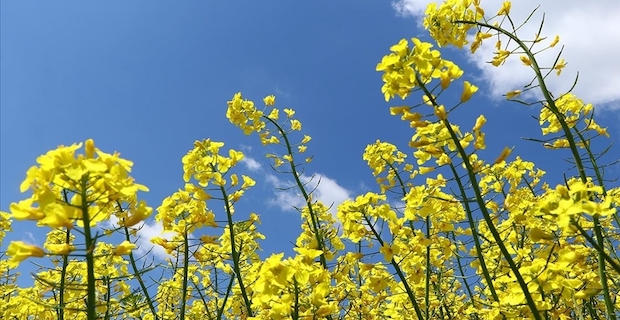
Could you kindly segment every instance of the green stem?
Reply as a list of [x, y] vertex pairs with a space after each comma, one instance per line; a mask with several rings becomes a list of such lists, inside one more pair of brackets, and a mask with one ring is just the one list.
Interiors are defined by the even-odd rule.
[[111, 280], [109, 276], [104, 276], [104, 280], [106, 287], [106, 296], [105, 294], [106, 309], [104, 317], [105, 320], [109, 320], [110, 319], [111, 301], [112, 295]]
[[218, 308], [217, 312], [217, 319], [220, 320], [222, 319], [224, 311], [224, 309], [226, 305], [226, 303], [230, 295], [234, 281], [235, 277], [231, 277], [229, 283], [227, 287], [226, 295], [225, 295], [222, 303], [221, 308]]
[[[64, 320], [65, 302], [65, 289], [66, 277], [69, 260], [67, 255], [62, 255], [62, 266], [60, 278], [59, 306], [59, 310], [57, 311], [58, 319], [60, 320]], [[65, 243], [70, 246], [71, 234], [71, 230], [67, 228], [65, 238]], [[63, 190], [64, 203], [70, 203], [67, 194], [67, 190]]]
[[94, 261], [94, 253], [96, 241], [93, 237], [90, 226], [89, 205], [87, 200], [89, 195], [87, 191], [88, 176], [84, 176], [81, 181], [81, 209], [83, 216], [84, 231], [86, 251], [87, 277], [87, 320], [97, 320], [96, 299], [96, 282], [94, 268], [95, 268]]
[[[426, 275], [425, 284], [425, 314], [426, 318], [424, 319], [429, 319], [430, 290], [431, 265], [430, 264], [430, 250], [431, 248], [430, 245], [426, 247], [426, 272], [425, 277]], [[430, 242], [430, 215], [426, 217], [426, 237]]]
[[[299, 177], [299, 174], [296, 168], [294, 160], [292, 147], [287, 135], [281, 126], [276, 122], [268, 117], [262, 116], [275, 126], [282, 135], [287, 149], [287, 152], [290, 157], [290, 163], [289, 161], [290, 168], [296, 183], [304, 198], [311, 220], [311, 226], [317, 242], [318, 250], [322, 251], [322, 252], [319, 258], [322, 266], [325, 270], [328, 270], [327, 261], [325, 255], [326, 247], [325, 242], [320, 233], [319, 219], [314, 211], [309, 195]], [[328, 314], [327, 319], [331, 320], [332, 316]]]
[[[293, 154], [292, 148], [289, 140], [282, 127], [278, 123], [267, 117], [263, 117], [274, 125], [279, 131], [284, 139], [287, 150], [288, 155], [291, 157], [291, 161], [289, 162], [290, 168], [297, 185], [303, 196], [308, 209], [311, 220], [312, 227], [317, 241], [318, 250], [325, 251], [325, 246], [324, 241], [319, 231], [319, 225], [318, 220], [312, 206], [309, 195], [305, 189], [304, 186], [299, 177], [299, 174], [294, 163]], [[327, 269], [327, 263], [324, 252], [319, 258], [324, 269]]]
[[526, 283], [519, 270], [507, 249], [499, 233], [494, 225], [489, 212], [485, 205], [484, 200], [481, 195], [481, 191], [471, 164], [464, 149], [460, 144], [456, 134], [447, 120], [443, 120], [444, 124], [448, 130], [459, 151], [467, 168], [468, 174], [480, 209], [484, 219], [495, 241], [511, 269], [524, 294], [532, 314], [536, 320], [542, 320], [538, 311], [534, 300], [530, 293]]
[[[590, 162], [594, 171], [598, 185], [601, 186], [603, 191], [602, 194], [603, 197], [607, 197], [607, 191], [605, 187], [602, 173], [597, 163], [596, 158], [593, 153], [588, 142], [585, 138], [582, 133], [577, 130], [575, 130], [576, 135], [578, 136], [583, 144], [588, 156]], [[620, 226], [620, 217], [617, 211], [616, 213], [612, 215], [612, 216], [617, 225]], [[613, 246], [608, 240], [608, 244], [610, 245], [610, 250], [618, 259], [617, 253], [613, 250]]]
[[[69, 262], [68, 255], [63, 255], [62, 260], [62, 266], [60, 278], [59, 306], [58, 315], [58, 320], [64, 320], [65, 300], [65, 287], [67, 270]], [[66, 232], [65, 243], [68, 244], [70, 243], [70, 229], [67, 229]]]
[[[407, 293], [409, 299], [412, 303], [414, 307], [418, 319], [424, 319], [422, 311], [419, 306], [415, 297], [415, 294], [409, 285], [407, 280], [399, 265], [392, 256], [390, 263], [394, 268], [397, 274]], [[380, 235], [376, 230], [371, 222], [365, 214], [364, 219], [366, 220], [367, 224], [370, 228], [379, 244], [383, 247], [385, 242], [382, 239]]]
[[[430, 279], [431, 275], [430, 254], [431, 249], [429, 245], [426, 248], [426, 259], [425, 282], [425, 319], [430, 319], [429, 315], [430, 297]], [[394, 173], [400, 185], [403, 197], [406, 197], [407, 193], [404, 181], [394, 166], [390, 163], [387, 160], [383, 159], [390, 168]], [[427, 216], [425, 220], [426, 224], [426, 238], [430, 240], [430, 216]], [[409, 221], [411, 229], [415, 236], [415, 230], [411, 221]]]
[[180, 320], [184, 320], [185, 318], [187, 299], [188, 280], [189, 264], [189, 249], [188, 232], [188, 228], [186, 224], [184, 228], [183, 241], [183, 269], [182, 288], [181, 295], [180, 316]]
[[[247, 312], [249, 317], [253, 317], [253, 313], [251, 307], [251, 303], [249, 299], [243, 282], [243, 278], [241, 274], [239, 256], [241, 255], [236, 251], [235, 241], [234, 224], [232, 218], [230, 203], [225, 188], [221, 186], [220, 188], [225, 204], [225, 211], [226, 209], [228, 223], [230, 240], [231, 244], [231, 253], [233, 261], [233, 269], [238, 282], [241, 293], [245, 303]], [[214, 166], [212, 170], [215, 170]]]
[[[609, 287], [607, 283], [607, 277], [605, 269], [605, 259], [607, 255], [605, 251], [604, 238], [599, 218], [596, 214], [593, 216], [594, 224], [594, 229], [596, 237], [596, 240], [599, 250], [597, 250], [599, 263], [598, 269], [602, 287], [607, 312], [611, 320], [612, 319], [616, 319], [614, 308], [614, 304], [612, 301], [609, 291]], [[595, 173], [599, 186], [601, 186], [603, 190], [603, 196], [607, 195], [604, 185], [603, 178], [598, 166], [595, 158], [584, 136], [578, 131], [575, 132], [579, 137], [585, 148]], [[615, 221], [618, 222], [618, 215], [614, 214]], [[610, 250], [615, 254], [615, 250]]]
[[[454, 141], [459, 154], [463, 160], [466, 167], [467, 173], [476, 197], [476, 200], [486, 223], [496, 243], [510, 267], [526, 298], [527, 304], [536, 320], [542, 320], [538, 311], [534, 300], [529, 291], [526, 283], [519, 271], [519, 269], [516, 265], [506, 247], [502, 239], [494, 225], [484, 201], [474, 170], [468, 156], [460, 142], [449, 121], [447, 119], [441, 120], [448, 131], [452, 140]], [[424, 92], [433, 106], [438, 107], [436, 100], [424, 85], [417, 72], [415, 74], [416, 81]]]
[[469, 225], [476, 250], [476, 255], [478, 260], [479, 260], [483, 275], [491, 293], [492, 297], [494, 301], [499, 302], [499, 298], [497, 294], [492, 280], [486, 264], [485, 259], [482, 253], [482, 249], [481, 242], [476, 229], [475, 222], [472, 211], [467, 200], [467, 196], [465, 192], [464, 186], [459, 175], [456, 169], [452, 163], [450, 165], [451, 170], [459, 188], [467, 216]]
[[551, 96], [546, 84], [535, 56], [524, 42], [522, 41], [515, 35], [502, 28], [485, 23], [474, 21], [467, 21], [457, 20], [456, 23], [471, 24], [489, 28], [505, 35], [514, 41], [515, 41], [528, 57], [531, 62], [532, 69], [534, 70], [536, 77], [542, 93], [547, 103], [548, 107], [554, 114], [560, 123], [569, 143], [569, 146], [575, 160], [579, 175], [584, 183], [587, 181], [587, 178], [584, 167], [577, 148], [574, 136], [572, 134], [568, 125], [565, 120], [563, 115], [556, 106], [555, 101]]
[[580, 233], [594, 248], [597, 252], [603, 252], [603, 257], [619, 275], [620, 273], [620, 264], [617, 262], [612, 258], [602, 251], [599, 246], [597, 241], [596, 241], [573, 219], [570, 224], [577, 228]]
[[[355, 264], [355, 267], [357, 275], [357, 288], [359, 292], [363, 292], [361, 291], [362, 285], [362, 278], [359, 266], [359, 262]], [[361, 241], [357, 243], [357, 251], [358, 253], [362, 253], [362, 243]], [[358, 320], [361, 320], [362, 318], [362, 313], [360, 312], [358, 312]]]
[[[141, 273], [138, 269], [135, 258], [132, 250], [129, 253], [129, 261], [133, 271], [133, 275], [137, 278], [139, 284], [147, 300], [147, 303], [155, 320], [159, 320], [156, 310], [147, 288], [142, 278]], [[128, 228], [124, 226], [125, 239], [130, 242], [130, 237]]]
[[[473, 307], [476, 308], [476, 304], [471, 289], [464, 272], [463, 266], [461, 261], [461, 257], [458, 254], [458, 252], [455, 252], [455, 254], [459, 270], [460, 273], [469, 296], [469, 300], [471, 301]], [[455, 245], [456, 245], [456, 237], [454, 234], [454, 232], [450, 232], [451, 237], [452, 235], [452, 240]], [[474, 315], [477, 320], [478, 318], [478, 314]]]
[[598, 264], [598, 268], [599, 274], [601, 281], [602, 289], [606, 307], [609, 319], [613, 320], [617, 319], [615, 314], [614, 303], [612, 302], [607, 281], [607, 274], [605, 270], [604, 249], [603, 236], [601, 230], [600, 222], [598, 216], [594, 214], [594, 231], [596, 236], [596, 240], [598, 245], [600, 249], [597, 250], [599, 263]]
[[[401, 188], [402, 196], [403, 198], [407, 196], [407, 192], [405, 184], [400, 174], [392, 164], [387, 161], [388, 160], [383, 159], [390, 168], [394, 173], [396, 177], [399, 182]], [[415, 228], [413, 223], [410, 219], [408, 223], [413, 235], [415, 236], [416, 235]]]
[[293, 309], [292, 319], [297, 320], [299, 319], [299, 292], [300, 294], [298, 283], [295, 277], [293, 277], [294, 290], [294, 294], [295, 298]]

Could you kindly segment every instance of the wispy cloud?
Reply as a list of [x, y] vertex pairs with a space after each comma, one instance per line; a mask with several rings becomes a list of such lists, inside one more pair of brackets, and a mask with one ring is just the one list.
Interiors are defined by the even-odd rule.
[[247, 156], [246, 155], [242, 161], [242, 162], [246, 167], [249, 170], [253, 172], [259, 171], [262, 167], [262, 166], [258, 161], [253, 158]]
[[273, 174], [266, 174], [265, 181], [273, 187], [275, 188], [273, 198], [269, 199], [267, 204], [275, 206], [279, 208], [283, 211], [294, 211], [296, 207], [302, 207], [304, 204], [304, 200], [302, 196], [298, 193], [296, 189], [292, 188], [294, 185], [292, 181], [285, 181], [281, 179], [277, 176]]
[[[560, 44], [551, 50], [547, 50], [536, 56], [542, 66], [552, 66], [561, 46], [565, 45], [562, 57], [569, 63], [558, 78], [554, 73], [547, 78], [550, 91], [557, 97], [571, 88], [578, 71], [579, 75], [578, 84], [573, 92], [586, 102], [605, 105], [610, 108], [620, 108], [620, 91], [618, 87], [620, 80], [620, 60], [617, 55], [620, 50], [620, 29], [617, 24], [620, 19], [620, 7], [615, 0], [583, 1], [571, 1], [569, 5], [563, 0], [550, 0], [541, 2], [540, 7], [525, 26], [519, 29], [518, 35], [525, 39], [533, 38], [538, 31], [543, 13], [545, 14], [542, 36], [548, 37], [539, 48], [549, 43], [556, 35], [560, 35]], [[492, 59], [495, 41], [489, 40], [473, 55], [467, 54], [469, 58], [482, 72], [482, 78], [487, 80], [492, 96], [499, 97], [509, 91], [520, 89], [534, 78], [532, 71], [523, 65], [517, 57], [512, 57], [499, 69], [486, 62]], [[392, 4], [399, 15], [416, 17], [421, 24], [427, 4], [435, 1], [417, 0], [398, 0]], [[512, 19], [518, 25], [530, 15], [536, 5], [526, 2], [514, 2], [510, 14]], [[483, 1], [483, 7], [488, 14], [494, 14], [501, 6], [503, 1], [495, 0]]]
[[[353, 192], [338, 184], [336, 180], [318, 173], [311, 176], [303, 175], [299, 178], [306, 186], [306, 190], [312, 191], [313, 199], [318, 200], [327, 206], [331, 206], [330, 211], [333, 215], [336, 213], [337, 206], [344, 201], [352, 197]], [[265, 181], [277, 189], [274, 190], [274, 198], [269, 203], [278, 207], [284, 211], [295, 211], [294, 207], [300, 207], [304, 206], [305, 202], [302, 196], [296, 188], [291, 188], [295, 184], [291, 181], [286, 181], [279, 178], [273, 174], [268, 174]]]

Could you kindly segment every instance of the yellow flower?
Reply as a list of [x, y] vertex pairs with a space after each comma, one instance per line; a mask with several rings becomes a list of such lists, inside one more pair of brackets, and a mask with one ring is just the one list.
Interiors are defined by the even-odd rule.
[[424, 95], [423, 98], [423, 102], [428, 105], [431, 106], [433, 106], [433, 102], [431, 102], [436, 100], [436, 97], [433, 95], [431, 95], [431, 97], [426, 96], [428, 95]]
[[282, 165], [283, 164], [285, 163], [281, 160], [283, 159], [278, 158], [274, 158], [274, 167], [278, 167]]
[[521, 94], [521, 90], [516, 90], [506, 93], [506, 98], [508, 99], [512, 99], [517, 97]]
[[438, 106], [440, 107], [435, 107], [434, 110], [434, 112], [438, 119], [443, 121], [447, 119], [447, 114], [443, 105]]
[[420, 166], [419, 169], [419, 173], [422, 174], [426, 174], [435, 170], [435, 168], [433, 167], [428, 167]]
[[200, 241], [205, 244], [213, 244], [217, 242], [218, 237], [214, 236], [206, 235], [204, 235], [200, 237]]
[[566, 65], [567, 64], [563, 58], [554, 66], [553, 70], [554, 69], [558, 71], [555, 73], [559, 76], [561, 74], [562, 70]]
[[44, 212], [39, 208], [33, 208], [32, 205], [35, 201], [31, 198], [23, 200], [18, 203], [11, 203], [10, 208], [11, 213], [11, 217], [20, 220], [39, 220], [45, 217]]
[[85, 155], [87, 159], [92, 159], [95, 157], [95, 153], [97, 149], [95, 147], [94, 140], [92, 139], [88, 139], [85, 143]]
[[267, 95], [263, 100], [266, 106], [273, 106], [275, 103], [275, 96], [273, 95]]
[[372, 276], [368, 279], [369, 285], [369, 287], [375, 292], [380, 292], [387, 288], [388, 284], [387, 280], [385, 276]]
[[22, 261], [29, 257], [42, 257], [45, 255], [44, 251], [40, 247], [32, 245], [27, 244], [21, 241], [14, 241], [9, 244], [7, 251], [7, 255], [11, 257], [8, 262], [9, 268], [16, 268], [19, 264]]
[[511, 54], [511, 52], [507, 50], [505, 50], [499, 49], [496, 53], [496, 54], [491, 63], [495, 66], [497, 67], [503, 64], [506, 60]]
[[478, 87], [473, 85], [469, 82], [468, 81], [464, 81], [464, 88], [461, 97], [461, 102], [465, 102], [469, 100], [474, 93], [478, 91]]
[[295, 251], [300, 255], [311, 260], [316, 258], [322, 255], [323, 251], [315, 249], [311, 249], [302, 247], [296, 247], [292, 249]]
[[531, 66], [531, 62], [529, 58], [526, 56], [520, 56], [520, 59], [524, 65], [529, 66]]
[[440, 155], [440, 156], [436, 161], [437, 165], [441, 166], [452, 163], [451, 162], [451, 158], [446, 154], [444, 153]]
[[475, 133], [475, 140], [474, 145], [475, 149], [482, 150], [486, 148], [485, 139], [485, 133], [483, 133], [478, 131], [476, 132]]
[[382, 253], [384, 257], [384, 258], [387, 262], [391, 262], [393, 259], [394, 254], [398, 254], [399, 252], [400, 251], [398, 246], [391, 246], [387, 244], [384, 244], [380, 249], [380, 253]]
[[231, 178], [231, 186], [234, 186], [238, 185], [239, 181], [238, 176], [236, 174], [232, 174], [230, 178]]
[[587, 130], [593, 130], [597, 132], [598, 134], [603, 135], [607, 137], [610, 137], [609, 133], [607, 132], [607, 128], [603, 128], [599, 125], [592, 119], [584, 119], [584, 120], [587, 125]]
[[261, 132], [265, 126], [265, 122], [260, 118], [263, 116], [263, 112], [256, 109], [253, 102], [248, 100], [243, 99], [241, 93], [236, 93], [232, 100], [228, 101], [228, 107], [226, 115], [230, 122], [239, 127], [243, 130], [244, 134], [248, 135], [254, 132]]
[[73, 226], [72, 219], [75, 215], [76, 216], [75, 212], [80, 212], [80, 210], [66, 205], [62, 205], [57, 203], [52, 203], [44, 206], [45, 217], [39, 220], [39, 224], [48, 226], [52, 228], [57, 228], [64, 227], [70, 230]]
[[550, 45], [550, 47], [554, 47], [559, 41], [560, 39], [559, 35], [556, 35], [554, 39]]
[[502, 8], [498, 11], [497, 15], [508, 15], [510, 12], [511, 6], [511, 2], [509, 1], [505, 1], [504, 3], [503, 1]]
[[[483, 40], [488, 38], [492, 37], [492, 34], [488, 33], [486, 33], [478, 32], [475, 37], [475, 39], [470, 48], [470, 50], [472, 54], [479, 48], [482, 43]], [[478, 9], [478, 8], [479, 7], [475, 8]]]
[[512, 152], [512, 148], [505, 147], [502, 151], [500, 155], [496, 159], [493, 163], [498, 164], [505, 160], [511, 153]]
[[50, 253], [62, 255], [67, 255], [74, 250], [75, 250], [75, 247], [65, 243], [61, 244], [55, 244], [45, 243], [44, 246]]
[[137, 206], [131, 210], [132, 215], [124, 220], [124, 226], [131, 227], [144, 220], [152, 214], [153, 209], [147, 206], [145, 200], [140, 200]]
[[254, 186], [256, 182], [250, 177], [245, 175], [242, 175], [243, 184], [242, 184], [241, 188], [244, 189]]
[[408, 41], [404, 38], [400, 40], [399, 43], [390, 47], [390, 50], [396, 53], [401, 55], [405, 54], [408, 50]]
[[294, 130], [298, 131], [301, 130], [302, 126], [300, 121], [295, 119], [294, 119], [292, 120], [291, 121], [291, 129]]
[[279, 109], [275, 109], [275, 107], [270, 113], [268, 116], [268, 118], [272, 120], [277, 121], [279, 117]]
[[431, 35], [437, 42], [439, 46], [453, 45], [462, 48], [467, 42], [467, 33], [474, 26], [470, 25], [461, 25], [454, 22], [458, 20], [463, 21], [474, 21], [480, 18], [480, 11], [471, 7], [471, 1], [445, 1], [440, 5], [433, 3], [429, 4], [425, 12], [426, 16], [424, 19], [424, 27], [428, 29]]
[[530, 234], [531, 239], [535, 242], [540, 242], [540, 240], [552, 240], [556, 237], [551, 233], [547, 232], [538, 227], [535, 227], [531, 229], [529, 234]]
[[448, 88], [451, 82], [451, 79], [448, 72], [446, 71], [447, 72], [442, 72], [440, 75], [440, 82], [442, 89], [444, 89]]
[[119, 245], [115, 248], [114, 253], [114, 254], [118, 256], [122, 255], [126, 255], [130, 253], [131, 253], [132, 250], [136, 248], [136, 245], [126, 240]]
[[473, 126], [473, 131], [479, 131], [486, 122], [487, 121], [484, 115], [480, 115], [477, 119], [474, 128]]
[[283, 111], [286, 113], [287, 117], [287, 118], [291, 118], [295, 113], [296, 112], [292, 109], [284, 109]]

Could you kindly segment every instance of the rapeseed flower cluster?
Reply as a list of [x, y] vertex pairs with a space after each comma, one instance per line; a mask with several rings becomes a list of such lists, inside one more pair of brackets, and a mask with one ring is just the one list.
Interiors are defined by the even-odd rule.
[[[299, 209], [301, 231], [294, 244], [292, 257], [276, 252], [261, 258], [260, 214], [235, 210], [237, 205], [257, 182], [237, 169], [245, 154], [210, 139], [197, 141], [181, 160], [185, 185], [162, 201], [154, 218], [163, 228], [162, 235], [148, 239], [169, 254], [165, 262], [155, 265], [136, 255], [140, 223], [153, 212], [136, 194], [149, 189], [130, 178], [132, 162], [97, 149], [92, 140], [51, 150], [37, 159], [37, 165], [29, 169], [20, 189], [33, 195], [10, 206], [10, 213], [0, 212], [0, 245], [15, 220], [30, 220], [50, 230], [42, 246], [16, 241], [9, 243], [0, 263], [0, 319], [14, 319], [386, 319], [617, 319], [620, 308], [620, 262], [618, 258], [620, 189], [608, 186], [590, 140], [610, 134], [595, 122], [593, 107], [570, 93], [553, 98], [546, 89], [544, 70], [560, 72], [566, 63], [562, 59], [542, 69], [532, 48], [502, 24], [509, 20], [512, 3], [504, 2], [495, 16], [488, 17], [478, 0], [451, 0], [429, 6], [423, 23], [439, 46], [465, 47], [470, 38], [472, 54], [486, 39], [495, 38], [497, 51], [489, 62], [499, 67], [517, 51], [524, 66], [532, 70], [542, 95], [538, 117], [543, 136], [554, 136], [540, 142], [552, 152], [567, 152], [576, 169], [556, 186], [545, 182], [545, 171], [520, 156], [511, 157], [513, 149], [508, 145], [490, 160], [484, 159], [486, 118], [481, 114], [473, 124], [455, 125], [460, 106], [471, 100], [479, 88], [465, 80], [456, 102], [443, 95], [464, 73], [456, 64], [443, 58], [430, 42], [399, 40], [376, 67], [385, 82], [381, 90], [386, 100], [410, 97], [414, 91], [420, 93], [419, 103], [390, 107], [390, 113], [401, 118], [412, 131], [407, 150], [380, 139], [368, 145], [361, 156], [379, 187], [332, 207], [319, 200], [302, 175], [311, 136], [302, 133], [302, 124], [293, 109], [276, 107], [276, 96], [265, 96], [262, 109], [237, 92], [228, 103], [226, 118], [248, 135], [256, 133], [276, 171], [290, 176], [304, 204]], [[39, 264], [31, 288], [17, 286], [18, 267], [25, 259], [48, 257], [49, 265]], [[508, 100], [520, 99], [520, 89], [505, 94]], [[115, 244], [105, 242], [112, 233], [124, 237]], [[557, 35], [547, 48], [554, 48], [560, 40]], [[519, 48], [502, 47], [503, 41]]]

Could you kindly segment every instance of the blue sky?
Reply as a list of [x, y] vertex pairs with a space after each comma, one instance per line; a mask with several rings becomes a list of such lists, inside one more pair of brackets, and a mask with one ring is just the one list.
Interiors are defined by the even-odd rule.
[[[389, 106], [400, 105], [400, 101], [386, 103], [381, 93], [381, 74], [375, 71], [376, 64], [400, 38], [418, 37], [429, 40], [413, 8], [408, 13], [405, 0], [400, 6], [377, 0], [345, 1], [282, 1], [80, 2], [58, 1], [38, 3], [6, 0], [1, 2], [0, 167], [0, 210], [8, 210], [9, 205], [27, 196], [19, 193], [19, 185], [37, 156], [61, 144], [69, 144], [93, 138], [99, 148], [107, 152], [119, 151], [123, 157], [135, 161], [133, 176], [151, 189], [142, 196], [155, 209], [167, 195], [183, 186], [181, 157], [192, 148], [194, 140], [207, 138], [226, 142], [226, 148], [241, 149], [260, 166], [241, 166], [238, 171], [255, 177], [258, 185], [248, 193], [238, 212], [245, 217], [251, 210], [260, 214], [263, 224], [260, 230], [268, 237], [263, 246], [266, 253], [290, 250], [299, 229], [299, 218], [284, 201], [294, 202], [293, 195], [278, 193], [275, 187], [285, 184], [289, 177], [273, 175], [256, 136], [245, 136], [225, 118], [226, 102], [238, 91], [258, 102], [267, 94], [276, 94], [278, 108], [294, 108], [303, 124], [303, 133], [313, 137], [307, 152], [315, 158], [306, 168], [307, 176], [318, 175], [324, 180], [318, 192], [321, 199], [335, 203], [364, 192], [377, 189], [370, 171], [361, 157], [366, 145], [378, 139], [395, 143], [410, 154], [406, 144], [412, 133], [408, 125], [389, 115]], [[517, 67], [508, 66], [500, 78], [480, 71], [478, 60], [467, 57], [466, 53], [447, 48], [442, 54], [458, 63], [467, 72], [461, 80], [468, 80], [480, 87], [478, 94], [459, 110], [457, 123], [469, 131], [480, 112], [487, 116], [487, 160], [492, 161], [504, 146], [516, 146], [514, 154], [532, 160], [549, 173], [551, 185], [555, 185], [568, 166], [562, 159], [567, 153], [547, 151], [537, 144], [522, 141], [521, 136], [540, 138], [540, 130], [531, 115], [536, 115], [538, 109], [504, 101], [497, 93], [499, 83]], [[599, 124], [608, 127], [613, 139], [620, 134], [617, 92], [600, 99], [607, 107], [598, 114]], [[35, 229], [33, 223], [15, 223], [20, 229], [8, 238], [42, 244], [48, 229]], [[462, 84], [459, 80], [451, 89], [446, 105], [458, 100]], [[584, 77], [589, 90], [608, 92], [606, 84], [590, 85], [592, 79]], [[617, 160], [619, 152], [612, 150], [606, 159]], [[620, 170], [611, 168], [608, 177], [617, 177]], [[417, 104], [419, 96], [414, 95], [408, 104]], [[149, 221], [149, 231], [157, 228]]]

